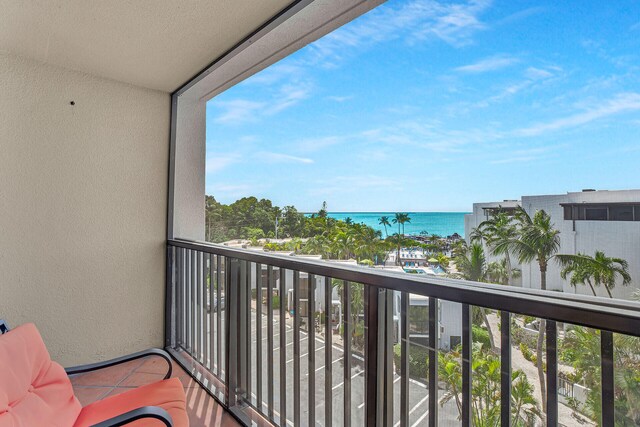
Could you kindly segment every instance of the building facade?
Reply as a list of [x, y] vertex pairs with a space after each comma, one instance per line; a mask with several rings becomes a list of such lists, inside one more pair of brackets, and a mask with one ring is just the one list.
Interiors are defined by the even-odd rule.
[[[465, 235], [468, 242], [473, 229], [490, 216], [491, 210], [501, 207], [511, 209], [520, 204], [532, 217], [539, 210], [543, 210], [549, 214], [554, 227], [560, 231], [560, 254], [575, 254], [580, 253], [593, 256], [596, 250], [604, 252], [608, 257], [615, 257], [624, 259], [628, 262], [632, 283], [623, 287], [619, 281], [612, 291], [614, 298], [630, 299], [634, 291], [640, 287], [640, 190], [602, 191], [585, 190], [558, 195], [523, 196], [520, 201], [512, 201], [481, 203], [474, 203], [472, 213], [465, 216]], [[559, 265], [551, 260], [547, 274], [547, 289], [552, 290], [591, 295], [591, 290], [585, 286], [572, 287], [567, 280], [561, 280]], [[512, 255], [512, 264], [522, 270], [521, 286], [534, 289], [540, 287], [540, 272], [536, 262], [522, 265]], [[608, 297], [606, 290], [601, 287], [596, 289], [598, 296]], [[491, 261], [495, 258], [488, 256]]]

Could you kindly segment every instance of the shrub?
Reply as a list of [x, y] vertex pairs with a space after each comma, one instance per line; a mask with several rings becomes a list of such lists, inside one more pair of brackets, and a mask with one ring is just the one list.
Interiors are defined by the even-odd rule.
[[273, 309], [280, 308], [280, 297], [278, 296], [273, 296], [272, 299], [272, 303]]
[[[426, 379], [428, 376], [428, 351], [426, 348], [413, 344], [409, 344], [409, 376], [415, 378]], [[394, 362], [397, 373], [400, 374], [401, 354], [401, 344], [399, 343], [394, 346]]]
[[529, 348], [525, 343], [521, 342], [519, 345], [519, 348], [523, 355], [526, 360], [531, 361], [534, 356]]
[[489, 333], [487, 330], [477, 325], [472, 325], [472, 338], [474, 342], [481, 342], [483, 349], [491, 350], [491, 347]]

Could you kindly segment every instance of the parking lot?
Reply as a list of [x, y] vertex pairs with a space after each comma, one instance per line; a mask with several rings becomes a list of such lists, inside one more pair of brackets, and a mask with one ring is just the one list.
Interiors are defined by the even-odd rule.
[[[305, 330], [300, 330], [300, 396], [294, 396], [293, 319], [287, 315], [286, 324], [286, 345], [284, 355], [286, 362], [286, 413], [288, 421], [293, 419], [294, 399], [300, 399], [300, 419], [302, 425], [308, 425], [309, 345], [309, 335]], [[339, 342], [332, 344], [331, 355], [331, 381], [332, 417], [333, 425], [342, 425], [344, 410], [344, 350], [340, 344], [338, 336], [334, 334], [334, 340]], [[327, 360], [325, 360], [325, 342], [323, 334], [316, 334], [315, 341], [315, 414], [317, 426], [325, 426], [325, 380]], [[352, 425], [364, 425], [364, 374], [363, 367], [364, 361], [360, 355], [352, 355], [351, 366], [351, 409]], [[409, 385], [409, 425], [414, 426], [427, 425], [428, 407], [427, 384], [411, 379]], [[273, 323], [274, 341], [273, 359], [274, 409], [277, 419], [280, 413], [280, 335], [279, 314], [274, 313]], [[261, 355], [262, 353], [262, 392], [263, 410], [267, 409], [268, 361], [268, 345], [266, 317], [263, 313]], [[258, 348], [256, 315], [254, 310], [252, 314], [252, 376], [252, 390], [253, 404], [257, 405], [256, 391], [257, 387], [257, 359], [256, 355]], [[458, 425], [457, 412], [454, 401], [439, 410], [440, 425]], [[400, 391], [400, 376], [394, 374], [394, 424], [399, 425]]]

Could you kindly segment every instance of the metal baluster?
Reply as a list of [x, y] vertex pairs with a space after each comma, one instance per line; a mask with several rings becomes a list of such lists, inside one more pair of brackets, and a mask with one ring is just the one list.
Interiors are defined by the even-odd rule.
[[308, 390], [309, 394], [308, 401], [309, 426], [315, 426], [315, 395], [316, 391], [315, 378], [315, 295], [316, 280], [314, 274], [309, 274], [308, 277], [308, 332], [309, 330], [308, 339], [309, 339], [308, 344]]
[[283, 297], [286, 292], [286, 272], [284, 268], [280, 268], [280, 284], [279, 288], [280, 304], [280, 318], [279, 322], [280, 338], [280, 381], [279, 385], [280, 397], [280, 427], [286, 427], [286, 337], [285, 306]]
[[471, 425], [471, 409], [472, 404], [471, 400], [472, 386], [472, 377], [471, 360], [472, 356], [471, 352], [472, 340], [471, 313], [472, 307], [467, 304], [462, 304], [462, 425], [466, 427]]
[[510, 321], [511, 317], [509, 312], [503, 311], [501, 313], [501, 325], [500, 329], [501, 333], [501, 427], [510, 427], [511, 423], [511, 414], [510, 410], [511, 402], [511, 342]]
[[190, 346], [189, 342], [190, 340], [190, 327], [189, 329], [190, 315], [190, 277], [189, 267], [190, 265], [189, 250], [183, 248], [183, 271], [182, 275], [183, 283], [183, 304], [184, 308], [183, 323], [184, 334], [183, 335], [184, 348], [188, 353]]
[[[236, 392], [237, 382], [236, 377], [237, 371], [236, 367], [238, 363], [237, 356], [237, 313], [240, 311], [235, 309], [232, 315], [232, 310], [225, 310], [225, 321], [226, 325], [225, 336], [226, 347], [225, 360], [225, 369], [226, 369], [224, 394], [226, 406], [233, 407], [236, 403]], [[238, 290], [238, 275], [237, 268], [238, 261], [225, 258], [225, 278], [226, 300], [225, 304], [230, 306], [238, 301], [236, 297]], [[233, 265], [233, 272], [230, 270]]]
[[209, 363], [208, 365], [210, 373], [214, 373], [214, 368], [215, 334], [216, 334], [214, 308], [214, 290], [218, 285], [216, 282], [216, 276], [214, 272], [214, 268], [216, 259], [216, 255], [209, 254], [209, 304], [209, 357], [208, 359]]
[[558, 389], [557, 382], [557, 329], [555, 321], [547, 320], [546, 323], [546, 341], [547, 383], [547, 426], [557, 426], [558, 420], [558, 404], [557, 393]]
[[428, 337], [429, 345], [429, 374], [428, 381], [429, 427], [434, 427], [438, 425], [438, 342], [438, 300], [433, 297], [429, 297], [429, 333]]
[[367, 326], [366, 343], [365, 368], [365, 425], [370, 426], [380, 425], [381, 420], [383, 419], [380, 386], [382, 378], [381, 372], [384, 371], [383, 353], [384, 347], [381, 346], [381, 339], [383, 328], [379, 327], [384, 320], [384, 310], [380, 310], [380, 295], [379, 288], [373, 286], [367, 285], [364, 290], [365, 310], [365, 317]]
[[602, 427], [614, 427], [614, 420], [615, 412], [614, 403], [615, 399], [614, 392], [614, 345], [613, 336], [612, 332], [601, 330], [601, 362], [602, 406]]
[[267, 376], [267, 392], [268, 416], [270, 421], [274, 422], [274, 359], [273, 355], [274, 351], [273, 311], [273, 268], [270, 264], [267, 268], [267, 311], [268, 315], [267, 324]]
[[332, 310], [332, 294], [331, 277], [325, 277], [324, 286], [325, 284], [325, 393], [324, 397], [325, 407], [325, 427], [332, 427], [332, 402], [333, 398], [332, 393], [332, 327], [332, 318], [331, 314]]
[[251, 334], [252, 323], [251, 315], [252, 297], [251, 262], [246, 262], [246, 271], [245, 275], [246, 279], [245, 283], [246, 289], [246, 298], [245, 302], [246, 306], [246, 327], [245, 331], [246, 349], [246, 363], [245, 367], [246, 377], [246, 398], [249, 403], [252, 401], [251, 393], [252, 387], [252, 338], [252, 332]]
[[201, 348], [200, 352], [201, 358], [201, 362], [205, 367], [208, 359], [207, 331], [208, 327], [206, 306], [207, 304], [207, 292], [208, 268], [207, 264], [208, 260], [208, 255], [205, 251], [201, 253], [202, 261], [202, 278], [200, 291], [201, 293]]
[[299, 313], [300, 309], [300, 287], [299, 272], [294, 270], [293, 275], [293, 306], [294, 316], [293, 349], [294, 357], [293, 361], [294, 365], [294, 379], [293, 390], [294, 402], [294, 426], [300, 426], [300, 402], [301, 398], [300, 387], [300, 317]]
[[[217, 257], [216, 274], [217, 278], [216, 303], [216, 326], [217, 352], [216, 356], [217, 360], [217, 367], [216, 371], [219, 378], [222, 378], [222, 339], [224, 332], [222, 326], [222, 303], [221, 294], [223, 285], [227, 282], [223, 279], [222, 272], [222, 268], [226, 261], [219, 254]], [[225, 286], [225, 301], [226, 299], [226, 288]], [[225, 269], [225, 275], [227, 271], [229, 271]], [[226, 309], [226, 302], [225, 307]]]
[[190, 334], [191, 343], [189, 352], [191, 356], [195, 358], [195, 350], [196, 332], [195, 328], [196, 324], [196, 277], [195, 278], [196, 270], [196, 260], [195, 251], [191, 250], [190, 253], [190, 317], [191, 317], [190, 321], [191, 325]]
[[178, 291], [177, 304], [177, 332], [178, 336], [177, 343], [177, 347], [182, 347], [184, 344], [184, 334], [183, 330], [185, 310], [184, 309], [184, 288], [183, 290], [184, 281], [183, 258], [184, 252], [183, 248], [177, 247], [177, 287]]
[[382, 417], [382, 425], [389, 426], [393, 425], [394, 400], [393, 379], [394, 374], [393, 369], [393, 361], [394, 329], [393, 311], [394, 309], [394, 292], [385, 290], [383, 294], [384, 313], [383, 334], [379, 335], [381, 344], [379, 348], [379, 354], [383, 364], [380, 371], [383, 374], [384, 382], [383, 386], [384, 394]]
[[343, 339], [344, 353], [344, 370], [343, 374], [344, 380], [344, 426], [349, 427], [351, 424], [351, 334], [351, 295], [350, 282], [346, 281], [343, 281], [343, 298], [345, 307], [343, 307], [344, 313], [344, 317], [343, 321], [344, 327], [344, 335]]
[[400, 409], [400, 426], [403, 427], [409, 426], [409, 339], [408, 326], [409, 304], [409, 295], [406, 291], [401, 293], [400, 321], [401, 337], [400, 335], [401, 348], [401, 353], [400, 368], [401, 372]]
[[263, 412], [262, 395], [262, 336], [262, 264], [256, 263], [256, 328], [256, 385], [257, 407], [258, 411]]
[[175, 249], [172, 245], [167, 245], [166, 275], [165, 298], [165, 347], [170, 347], [175, 348], [175, 336], [173, 332], [176, 328], [176, 321], [177, 311], [174, 305], [176, 300], [175, 271]]
[[248, 391], [247, 380], [248, 355], [249, 351], [247, 347], [247, 284], [247, 260], [240, 260], [240, 279], [238, 284], [239, 288], [238, 298], [238, 314], [239, 318], [238, 323], [238, 333], [237, 338], [239, 341], [238, 350], [239, 352], [237, 356], [240, 363], [238, 371], [238, 393], [240, 397]]
[[193, 357], [198, 361], [201, 361], [202, 348], [201, 344], [202, 330], [202, 292], [202, 253], [199, 251], [196, 252], [196, 269], [195, 273], [196, 281], [196, 329], [195, 327], [196, 337], [195, 349]]

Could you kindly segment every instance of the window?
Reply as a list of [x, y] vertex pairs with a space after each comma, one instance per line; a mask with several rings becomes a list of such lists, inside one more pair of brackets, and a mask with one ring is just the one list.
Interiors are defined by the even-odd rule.
[[588, 220], [607, 220], [608, 218], [608, 209], [605, 207], [596, 207], [592, 208], [585, 208], [585, 219]]
[[633, 205], [627, 205], [625, 206], [612, 206], [609, 210], [610, 215], [609, 219], [613, 221], [633, 221]]
[[411, 306], [409, 312], [409, 332], [411, 335], [416, 334], [422, 335], [423, 334], [428, 334], [428, 326], [429, 322], [428, 311], [428, 306]]
[[640, 205], [629, 204], [625, 203], [611, 203], [607, 204], [590, 205], [586, 204], [562, 204], [564, 220], [569, 220], [614, 221], [640, 221]]

